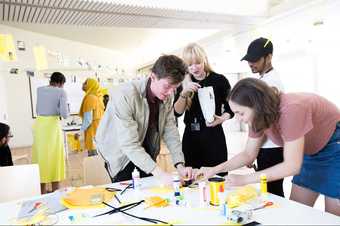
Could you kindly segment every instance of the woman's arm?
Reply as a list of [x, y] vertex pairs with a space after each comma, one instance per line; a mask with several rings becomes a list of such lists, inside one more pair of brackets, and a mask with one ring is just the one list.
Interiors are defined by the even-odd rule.
[[261, 174], [265, 174], [267, 178], [267, 181], [274, 181], [288, 176], [292, 176], [298, 174], [300, 170], [303, 160], [304, 136], [293, 141], [285, 142], [284, 147], [284, 161], [276, 165], [261, 171], [258, 171], [252, 174], [244, 175], [232, 175], [228, 176], [228, 184], [231, 186], [239, 186], [252, 183], [256, 183], [260, 182], [260, 178]]
[[214, 167], [204, 167], [199, 170], [195, 173], [195, 175], [196, 179], [199, 175], [204, 175], [204, 178], [208, 178], [213, 176], [218, 173], [227, 172], [228, 172], [232, 170], [237, 169], [246, 165], [253, 162], [256, 158], [258, 154], [259, 149], [262, 143], [263, 136], [260, 137], [256, 138], [254, 138], [248, 137], [247, 143], [244, 151], [241, 152], [235, 156], [231, 159], [218, 165]]
[[183, 89], [180, 93], [178, 98], [174, 105], [174, 109], [177, 114], [183, 114], [184, 110], [185, 111], [187, 103], [187, 100], [191, 94], [192, 93], [197, 92], [197, 91], [201, 86], [197, 83], [193, 82], [189, 82]]

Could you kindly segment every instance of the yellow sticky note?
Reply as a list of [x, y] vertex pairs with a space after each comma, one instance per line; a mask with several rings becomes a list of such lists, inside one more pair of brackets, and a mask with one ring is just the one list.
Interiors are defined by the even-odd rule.
[[46, 50], [44, 46], [36, 46], [33, 48], [34, 58], [35, 56], [36, 69], [39, 70], [44, 70], [48, 69], [48, 66], [46, 54]]
[[0, 34], [0, 59], [4, 60], [5, 61], [16, 61], [16, 56], [15, 47], [13, 39], [13, 36], [10, 34]]

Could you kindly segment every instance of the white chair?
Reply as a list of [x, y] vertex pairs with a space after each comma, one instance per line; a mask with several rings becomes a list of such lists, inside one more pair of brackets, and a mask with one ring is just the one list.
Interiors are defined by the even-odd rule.
[[83, 172], [84, 184], [87, 185], [99, 185], [112, 183], [111, 182], [110, 178], [104, 166], [104, 159], [99, 155], [95, 155], [97, 156], [85, 157], [83, 160]]
[[5, 202], [14, 200], [18, 199], [27, 198], [40, 195], [41, 194], [40, 187], [40, 177], [39, 168], [37, 164], [29, 164], [25, 165], [20, 165], [4, 167], [0, 167], [0, 178], [1, 182], [0, 189], [0, 202]]

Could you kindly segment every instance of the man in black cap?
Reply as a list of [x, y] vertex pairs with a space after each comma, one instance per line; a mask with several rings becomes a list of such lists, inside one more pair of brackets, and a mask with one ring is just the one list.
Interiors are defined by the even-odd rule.
[[[260, 37], [251, 42], [248, 48], [247, 53], [240, 61], [246, 60], [253, 73], [259, 73], [259, 78], [268, 84], [268, 85], [276, 88], [280, 91], [284, 91], [283, 85], [281, 81], [279, 76], [274, 69], [271, 62], [273, 53], [273, 44], [269, 39]], [[257, 160], [257, 170], [263, 170], [270, 167], [282, 162], [283, 160], [283, 148], [276, 145], [271, 140], [267, 139], [261, 148], [258, 155]], [[284, 197], [283, 186], [283, 179], [281, 179], [276, 181], [268, 182], [268, 192]]]

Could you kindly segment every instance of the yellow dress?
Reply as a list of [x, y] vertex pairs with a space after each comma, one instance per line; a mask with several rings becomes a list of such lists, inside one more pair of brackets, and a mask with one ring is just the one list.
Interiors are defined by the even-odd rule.
[[33, 128], [33, 138], [34, 140], [32, 148], [32, 163], [35, 163], [39, 165], [41, 183], [57, 182], [65, 179], [65, 161], [64, 142], [59, 116], [38, 116], [35, 121]]
[[84, 131], [84, 135], [85, 149], [89, 151], [97, 149], [96, 148], [93, 140], [96, 134], [96, 131], [99, 125], [100, 120], [102, 117], [104, 113], [104, 108], [102, 88], [100, 86], [97, 80], [92, 78], [88, 78], [85, 83], [86, 83], [85, 90], [86, 93], [84, 98], [83, 99], [80, 109], [79, 116], [83, 118], [85, 112], [92, 112], [92, 121], [89, 127]]
[[84, 135], [85, 149], [88, 150], [95, 150], [96, 148], [94, 143], [93, 140], [96, 134], [96, 131], [99, 125], [100, 119], [102, 118], [104, 111], [103, 103], [100, 98], [95, 95], [89, 94], [84, 97], [82, 106], [83, 112], [87, 112], [92, 111], [92, 121], [89, 127], [84, 131]]

